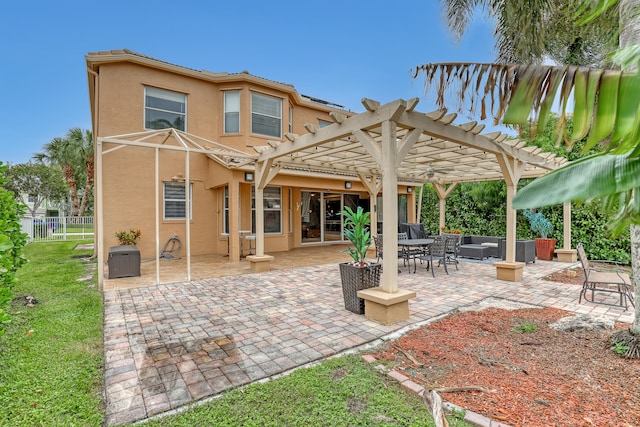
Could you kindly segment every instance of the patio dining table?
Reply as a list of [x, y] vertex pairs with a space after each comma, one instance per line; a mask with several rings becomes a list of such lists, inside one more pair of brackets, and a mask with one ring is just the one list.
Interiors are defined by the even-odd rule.
[[398, 246], [402, 247], [402, 251], [405, 262], [407, 265], [410, 273], [410, 260], [413, 259], [414, 267], [414, 274], [417, 268], [416, 259], [423, 255], [425, 253], [425, 249], [429, 247], [435, 240], [431, 238], [420, 238], [418, 239], [404, 239], [398, 240]]

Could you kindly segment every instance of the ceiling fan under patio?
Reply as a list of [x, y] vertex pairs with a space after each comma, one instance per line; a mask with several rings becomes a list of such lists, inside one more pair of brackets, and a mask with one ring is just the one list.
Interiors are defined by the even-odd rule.
[[432, 164], [430, 162], [426, 167], [424, 172], [419, 175], [424, 175], [427, 179], [429, 181], [433, 179], [437, 174], [440, 175], [445, 175], [449, 173], [453, 169], [444, 169], [434, 168]]

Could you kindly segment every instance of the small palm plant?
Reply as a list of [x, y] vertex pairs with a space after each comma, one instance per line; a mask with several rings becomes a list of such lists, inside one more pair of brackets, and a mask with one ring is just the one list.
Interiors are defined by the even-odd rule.
[[354, 260], [353, 265], [358, 266], [365, 266], [369, 264], [365, 260], [366, 255], [371, 245], [371, 238], [369, 229], [370, 219], [370, 212], [365, 212], [363, 208], [359, 206], [355, 212], [347, 205], [341, 212], [344, 218], [344, 234], [348, 240], [352, 243], [353, 247], [347, 249], [343, 252], [349, 253]]

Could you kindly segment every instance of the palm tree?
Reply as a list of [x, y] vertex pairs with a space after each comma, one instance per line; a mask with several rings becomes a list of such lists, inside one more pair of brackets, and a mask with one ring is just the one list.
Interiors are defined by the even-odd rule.
[[76, 179], [75, 160], [76, 153], [71, 150], [68, 140], [64, 138], [56, 137], [48, 143], [44, 145], [44, 152], [34, 154], [33, 158], [38, 161], [58, 165], [62, 168], [63, 177], [69, 188], [72, 205], [72, 216], [77, 216], [79, 208]]
[[[619, 208], [616, 218], [630, 224], [632, 268], [636, 302], [633, 324], [630, 329], [613, 335], [612, 344], [626, 344], [628, 357], [640, 358], [640, 198], [636, 196], [640, 181], [640, 79], [636, 68], [631, 71], [591, 69], [575, 66], [508, 65], [500, 64], [467, 64], [428, 64], [416, 68], [414, 75], [424, 72], [427, 83], [439, 82], [437, 103], [445, 108], [445, 92], [451, 86], [462, 87], [458, 100], [461, 104], [467, 101], [471, 110], [478, 108], [485, 114], [489, 101], [495, 122], [523, 126], [529, 123], [532, 116], [539, 129], [544, 127], [558, 92], [560, 96], [559, 144], [564, 140], [569, 148], [577, 140], [587, 137], [586, 150], [596, 144], [604, 145], [603, 153], [583, 158], [535, 180], [518, 192], [513, 201], [514, 209], [537, 207], [574, 200], [584, 200], [600, 197], [616, 202]], [[620, 41], [628, 44], [640, 42], [639, 20], [640, 0], [620, 0]], [[617, 0], [582, 0], [579, 9], [588, 17], [582, 22], [611, 11], [611, 6], [617, 4]], [[640, 55], [638, 47], [625, 44], [613, 58], [621, 65], [638, 64]], [[569, 132], [565, 125], [568, 105], [573, 92], [574, 128]]]
[[92, 132], [88, 130], [83, 131], [79, 128], [73, 128], [68, 133], [67, 138], [73, 147], [79, 151], [79, 155], [82, 160], [84, 168], [83, 168], [85, 180], [85, 184], [79, 209], [78, 216], [84, 216], [88, 205], [94, 182], [94, 154]]
[[[93, 184], [93, 146], [92, 135], [90, 131], [83, 131], [79, 128], [73, 128], [69, 130], [64, 138], [56, 137], [43, 146], [44, 152], [34, 154], [33, 158], [39, 161], [59, 165], [63, 173], [63, 177], [69, 188], [72, 206], [72, 216], [79, 216], [84, 214]], [[79, 200], [77, 183], [79, 179], [85, 179], [82, 207]]]
[[589, 26], [572, 24], [572, 16], [576, 7], [576, 0], [531, 0], [527, 1], [515, 0], [442, 0], [443, 15], [448, 28], [455, 38], [459, 40], [463, 36], [472, 17], [480, 8], [484, 8], [495, 21], [494, 35], [496, 42], [495, 48], [497, 57], [495, 62], [504, 64], [517, 63], [541, 63], [548, 58], [553, 60], [557, 63], [598, 66], [603, 65], [606, 59], [606, 54], [614, 48], [617, 41], [611, 39], [611, 29], [617, 26], [617, 16], [614, 10], [609, 10], [599, 16]]

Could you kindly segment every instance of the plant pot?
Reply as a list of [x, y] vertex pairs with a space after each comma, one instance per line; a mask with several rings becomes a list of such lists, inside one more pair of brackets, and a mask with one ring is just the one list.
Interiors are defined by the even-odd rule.
[[379, 286], [380, 278], [380, 274], [382, 266], [380, 263], [373, 263], [366, 266], [355, 266], [348, 262], [339, 264], [345, 307], [348, 310], [358, 314], [364, 314], [364, 299], [356, 297], [359, 290], [371, 288]]
[[537, 258], [541, 260], [553, 260], [556, 243], [556, 239], [544, 238], [535, 238], [536, 254]]

